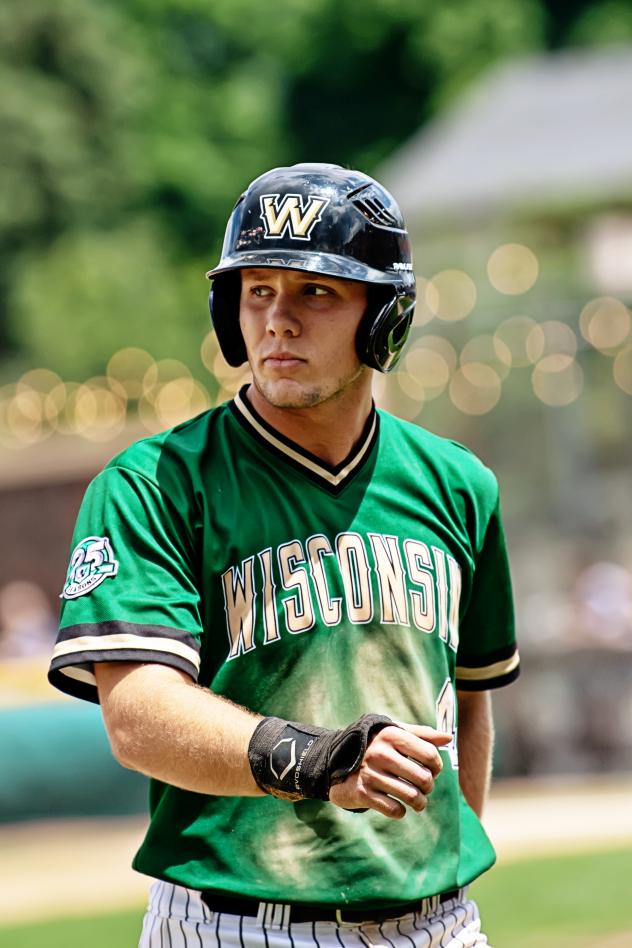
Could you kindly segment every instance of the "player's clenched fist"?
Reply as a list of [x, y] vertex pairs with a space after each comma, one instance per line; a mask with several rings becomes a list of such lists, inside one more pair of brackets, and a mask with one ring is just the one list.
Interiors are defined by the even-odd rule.
[[442, 762], [437, 748], [448, 744], [453, 739], [451, 735], [426, 726], [410, 725], [393, 725], [384, 728], [373, 738], [367, 748], [359, 768], [342, 782], [331, 786], [329, 797], [333, 803], [346, 809], [371, 808], [390, 818], [398, 819], [405, 816], [406, 805], [419, 812], [427, 806], [427, 798], [433, 788], [435, 779], [442, 767]]
[[384, 715], [367, 714], [343, 729], [332, 730], [271, 717], [261, 720], [253, 733], [248, 750], [250, 766], [257, 784], [268, 793], [287, 800], [315, 799], [328, 800], [343, 808], [353, 810], [371, 808], [391, 818], [399, 818], [405, 814], [405, 804], [420, 812], [425, 807], [436, 777], [442, 766], [437, 747], [451, 742], [451, 735], [418, 725], [399, 725]]

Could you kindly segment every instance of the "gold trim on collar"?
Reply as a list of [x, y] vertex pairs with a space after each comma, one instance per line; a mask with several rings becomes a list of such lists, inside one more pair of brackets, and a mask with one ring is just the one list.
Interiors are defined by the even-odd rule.
[[273, 447], [333, 486], [337, 486], [342, 482], [356, 469], [363, 459], [371, 445], [377, 424], [377, 413], [373, 411], [372, 423], [363, 443], [351, 460], [339, 471], [334, 474], [326, 467], [319, 464], [298, 450], [294, 449], [263, 426], [253, 412], [244, 398], [239, 393], [234, 396], [234, 404], [252, 428]]

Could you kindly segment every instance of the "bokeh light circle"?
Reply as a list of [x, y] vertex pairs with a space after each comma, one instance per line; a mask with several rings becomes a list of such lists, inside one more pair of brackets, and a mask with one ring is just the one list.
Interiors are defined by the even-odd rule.
[[509, 352], [512, 367], [524, 367], [532, 365], [543, 352], [545, 343], [544, 335], [539, 324], [530, 317], [519, 315], [506, 320], [495, 330], [494, 339], [498, 345], [503, 347], [504, 352]]
[[419, 416], [423, 408], [424, 402], [423, 393], [420, 397], [417, 389], [412, 396], [403, 391], [400, 384], [398, 367], [397, 371], [386, 374], [376, 373], [373, 385], [373, 394], [376, 405], [381, 409], [396, 415], [404, 420], [413, 421]]
[[100, 391], [103, 390], [109, 392], [114, 395], [117, 399], [122, 400], [126, 405], [128, 398], [126, 387], [119, 381], [111, 376], [94, 376], [83, 383], [89, 388]]
[[500, 377], [492, 367], [483, 363], [469, 362], [457, 370], [450, 381], [449, 392], [451, 400], [457, 409], [468, 415], [484, 415], [493, 409], [500, 399], [502, 386]]
[[79, 407], [85, 402], [85, 418], [80, 413], [76, 415], [76, 421], [79, 434], [92, 441], [102, 442], [110, 440], [118, 435], [125, 425], [127, 402], [127, 394], [121, 383], [102, 377], [96, 377], [87, 381], [83, 388], [92, 394], [90, 399], [84, 391], [78, 397]]
[[32, 389], [21, 388], [16, 390], [16, 394], [8, 403], [6, 413], [6, 423], [8, 431], [17, 442], [24, 444], [32, 444], [42, 440], [50, 434], [50, 429], [45, 423], [45, 395]]
[[575, 401], [581, 393], [583, 385], [583, 371], [572, 355], [558, 353], [546, 355], [535, 365], [532, 375], [532, 386], [535, 394], [542, 402], [550, 406], [559, 407], [568, 405]]
[[515, 243], [508, 243], [500, 246], [493, 251], [487, 262], [487, 272], [490, 283], [497, 291], [507, 295], [517, 295], [527, 292], [536, 282], [539, 272], [539, 265], [536, 255], [526, 245]]
[[154, 364], [154, 359], [148, 352], [143, 349], [135, 347], [127, 347], [118, 351], [110, 358], [106, 370], [107, 377], [111, 381], [113, 389], [117, 386], [122, 386], [128, 398], [139, 399], [143, 394], [144, 380], [149, 370]]
[[585, 339], [595, 348], [603, 352], [608, 353], [620, 346], [628, 337], [632, 328], [632, 317], [628, 308], [624, 303], [614, 297], [602, 297], [590, 301], [583, 307], [579, 320], [580, 330]]
[[68, 403], [71, 422], [74, 433], [82, 434], [94, 424], [96, 423], [98, 415], [98, 399], [96, 391], [82, 383], [71, 396]]
[[532, 328], [526, 340], [526, 352], [530, 360], [534, 364], [544, 356], [554, 354], [573, 356], [577, 353], [578, 345], [576, 334], [568, 324], [557, 320], [550, 320], [537, 324]]
[[411, 374], [405, 370], [399, 369], [395, 374], [397, 382], [403, 393], [409, 398], [423, 404], [426, 398], [426, 391], [422, 380], [420, 376]]
[[471, 363], [479, 363], [491, 366], [501, 379], [507, 378], [511, 365], [511, 353], [508, 347], [503, 341], [487, 333], [472, 337], [463, 347], [460, 354], [460, 362], [462, 366]]
[[408, 366], [408, 358], [414, 359], [414, 353], [419, 350], [429, 350], [440, 355], [448, 366], [450, 372], [453, 372], [457, 365], [458, 361], [458, 357], [454, 346], [447, 340], [441, 336], [435, 335], [424, 335], [415, 341], [414, 345], [409, 349], [404, 358], [406, 366], [410, 371], [414, 371], [414, 361]]
[[188, 376], [182, 376], [158, 384], [152, 388], [149, 395], [143, 396], [139, 403], [139, 416], [144, 426], [151, 432], [161, 431], [186, 421], [210, 407], [210, 399], [205, 387]]
[[40, 368], [35, 368], [24, 373], [18, 381], [16, 386], [18, 391], [27, 390], [34, 390], [46, 394], [50, 392], [54, 387], [60, 384], [62, 380], [58, 374], [48, 369]]
[[423, 300], [428, 309], [436, 316], [445, 321], [459, 321], [468, 316], [476, 304], [477, 294], [475, 283], [465, 272], [458, 270], [446, 270], [436, 273], [424, 287]]
[[451, 356], [432, 347], [423, 344], [414, 346], [406, 355], [403, 361], [403, 368], [397, 373], [399, 385], [405, 393], [413, 398], [432, 399], [437, 397], [446, 389], [452, 370], [448, 360]]
[[175, 381], [179, 382], [184, 379], [191, 379], [191, 372], [187, 365], [176, 359], [163, 359], [152, 363], [144, 375], [142, 384], [143, 398], [153, 402], [163, 386], [170, 382]]
[[74, 405], [77, 392], [81, 386], [75, 382], [62, 382], [51, 390], [46, 398], [45, 407], [47, 418], [55, 430], [63, 434], [71, 434], [76, 433], [76, 429], [74, 417]]

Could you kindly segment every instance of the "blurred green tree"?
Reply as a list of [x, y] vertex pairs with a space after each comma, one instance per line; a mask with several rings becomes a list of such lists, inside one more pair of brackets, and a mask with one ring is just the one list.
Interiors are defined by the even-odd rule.
[[554, 0], [460, 0], [441, 4], [426, 0], [407, 5], [395, 0], [275, 0], [274, 5], [232, 0], [57, 0], [7, 1], [0, 10], [0, 70], [4, 91], [0, 106], [4, 200], [0, 207], [0, 248], [5, 262], [0, 271], [0, 376], [11, 379], [22, 365], [41, 364], [78, 379], [102, 370], [113, 350], [123, 345], [144, 345], [157, 356], [169, 353], [192, 364], [206, 325], [204, 271], [219, 252], [226, 215], [246, 182], [271, 165], [303, 160], [330, 160], [371, 170], [490, 62], [549, 44], [560, 45], [575, 32], [582, 41], [594, 13], [602, 35], [611, 36], [613, 20], [630, 19], [624, 0], [607, 2], [608, 16], [597, 16], [598, 2], [557, 5]]
[[[234, 55], [229, 42], [203, 5], [167, 2], [156, 6], [63, 0], [54, 6], [35, 0], [27, 6], [13, 2], [0, 11], [0, 62], [7, 92], [0, 107], [6, 199], [0, 212], [0, 244], [5, 262], [0, 280], [0, 339], [5, 349], [5, 376], [25, 362], [45, 365], [77, 379], [101, 370], [114, 349], [131, 341], [149, 346], [156, 355], [172, 344], [172, 355], [192, 361], [206, 324], [203, 269], [218, 249], [229, 206], [247, 178], [279, 157], [282, 123], [279, 68], [258, 68], [268, 53]], [[198, 287], [189, 277], [197, 254]]]

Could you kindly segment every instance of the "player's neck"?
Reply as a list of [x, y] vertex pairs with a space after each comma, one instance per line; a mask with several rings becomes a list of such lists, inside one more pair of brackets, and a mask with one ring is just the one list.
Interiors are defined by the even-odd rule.
[[372, 408], [372, 395], [369, 377], [366, 384], [346, 390], [338, 396], [312, 407], [296, 409], [292, 408], [280, 408], [270, 404], [252, 383], [247, 390], [248, 400], [261, 417], [280, 433], [304, 449], [330, 465], [335, 466], [345, 460], [359, 440]]

